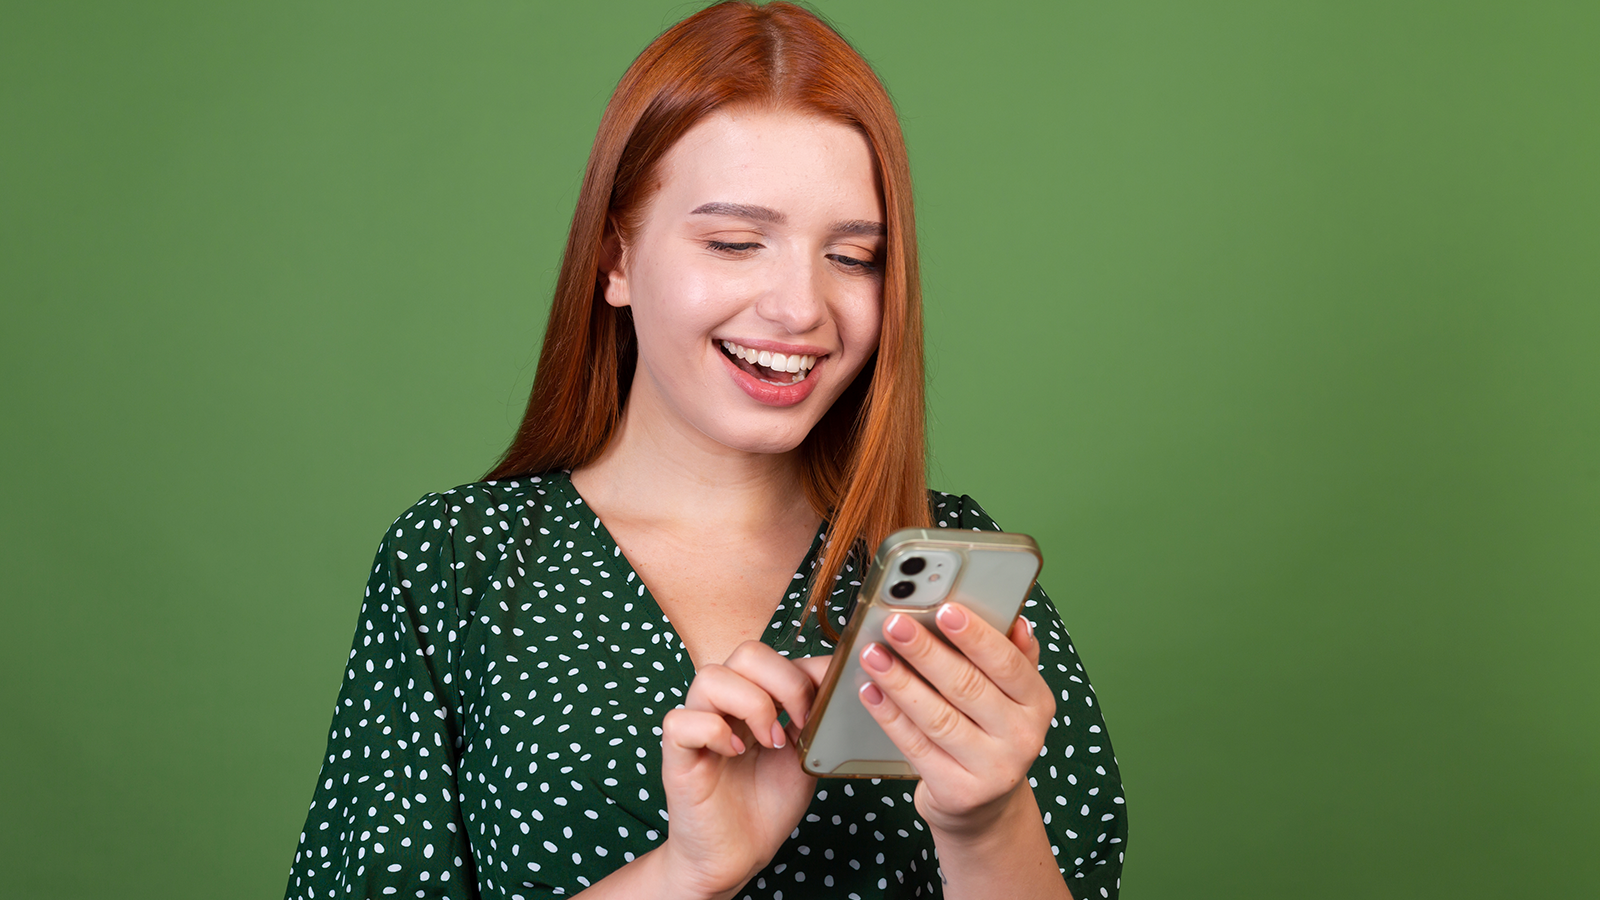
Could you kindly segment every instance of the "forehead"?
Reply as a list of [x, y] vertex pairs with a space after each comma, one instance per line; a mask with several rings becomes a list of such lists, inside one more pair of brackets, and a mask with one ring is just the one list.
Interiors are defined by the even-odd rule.
[[851, 218], [882, 219], [882, 204], [874, 158], [865, 136], [856, 128], [828, 118], [785, 110], [734, 108], [713, 112], [689, 129], [662, 158], [658, 172], [658, 194], [655, 205], [667, 214], [681, 214], [703, 203], [719, 201], [761, 204], [795, 215], [817, 212], [837, 217], [848, 212]]

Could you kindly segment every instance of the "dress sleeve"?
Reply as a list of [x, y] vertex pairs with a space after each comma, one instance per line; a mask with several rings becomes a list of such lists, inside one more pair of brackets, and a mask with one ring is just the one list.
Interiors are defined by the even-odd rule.
[[[1034, 625], [1041, 647], [1040, 669], [1056, 698], [1056, 712], [1039, 757], [1030, 770], [1030, 781], [1060, 869], [1076, 900], [1118, 898], [1128, 828], [1126, 805], [1120, 775], [1100, 705], [1056, 606], [1036, 584], [1023, 607], [1023, 613]], [[961, 496], [958, 509], [936, 508], [935, 519], [945, 525], [958, 521], [961, 528], [1000, 531], [1000, 527], [969, 497]]]
[[360, 898], [393, 896], [461, 900], [478, 897], [475, 871], [459, 802], [456, 775], [461, 743], [461, 704], [455, 639], [465, 629], [454, 586], [456, 569], [449, 504], [438, 495], [429, 495], [394, 522], [377, 552], [334, 714], [326, 753], [288, 881], [286, 898]]

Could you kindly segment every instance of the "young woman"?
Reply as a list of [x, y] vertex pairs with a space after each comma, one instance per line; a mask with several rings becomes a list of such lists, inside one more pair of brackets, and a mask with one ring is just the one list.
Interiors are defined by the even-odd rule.
[[919, 782], [810, 779], [792, 750], [868, 554], [890, 530], [911, 525], [995, 529], [971, 499], [926, 490], [920, 302], [907, 154], [889, 98], [863, 59], [814, 16], [793, 6], [732, 3], [709, 7], [658, 37], [625, 74], [603, 117], [575, 213], [527, 417], [489, 480], [426, 497], [397, 520], [378, 551], [335, 715], [327, 755], [290, 877], [288, 897], [910, 897], [1115, 897], [1127, 828], [1119, 776], [1094, 695], [1052, 604], [1036, 589], [1010, 633], [999, 633], [951, 602], [937, 616], [950, 647], [905, 617], [888, 621], [886, 643], [861, 649], [874, 680], [858, 698], [918, 768]]

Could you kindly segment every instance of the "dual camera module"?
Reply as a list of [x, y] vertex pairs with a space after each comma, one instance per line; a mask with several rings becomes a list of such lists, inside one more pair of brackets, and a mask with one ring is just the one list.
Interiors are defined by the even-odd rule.
[[[913, 556], [900, 563], [899, 572], [906, 576], [915, 576], [926, 568], [926, 560], [918, 556]], [[890, 589], [890, 595], [897, 599], [907, 599], [916, 591], [916, 584], [909, 580], [902, 580], [895, 583]]]
[[959, 557], [950, 551], [929, 548], [925, 549], [911, 549], [890, 564], [886, 592], [891, 603], [900, 606], [931, 607], [942, 601], [950, 592], [953, 577], [960, 567]]

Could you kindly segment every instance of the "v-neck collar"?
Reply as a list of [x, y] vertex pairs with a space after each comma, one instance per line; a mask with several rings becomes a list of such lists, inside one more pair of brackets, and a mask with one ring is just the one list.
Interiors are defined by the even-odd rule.
[[[801, 624], [808, 594], [806, 584], [817, 563], [829, 523], [825, 520], [820, 523], [807, 552], [758, 638], [784, 655], [802, 656], [831, 651], [832, 644], [825, 639], [817, 625], [818, 614], [805, 618], [805, 628]], [[546, 477], [568, 495], [574, 507], [580, 506], [587, 510], [591, 535], [599, 546], [626, 567], [626, 579], [639, 585], [639, 599], [648, 600], [683, 653], [675, 655], [686, 684], [694, 678], [695, 668], [685, 643], [641, 576], [621, 548], [597, 513], [586, 501], [571, 480], [569, 470], [561, 470]]]

